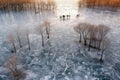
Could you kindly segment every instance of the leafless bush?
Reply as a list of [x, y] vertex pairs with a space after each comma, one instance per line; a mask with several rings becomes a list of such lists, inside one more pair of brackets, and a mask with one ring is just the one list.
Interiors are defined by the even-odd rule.
[[15, 80], [23, 80], [25, 77], [25, 73], [19, 69], [17, 68], [19, 67], [17, 67], [19, 63], [15, 54], [14, 54], [7, 60], [6, 65], [6, 66], [9, 70], [14, 79]]

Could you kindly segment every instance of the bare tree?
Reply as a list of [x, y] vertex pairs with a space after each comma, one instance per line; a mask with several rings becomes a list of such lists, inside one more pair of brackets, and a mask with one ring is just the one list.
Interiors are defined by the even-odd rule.
[[95, 45], [96, 35], [96, 30], [97, 32], [96, 27], [95, 25], [89, 25], [89, 30], [88, 28], [89, 33], [89, 37], [88, 35], [89, 41], [88, 46], [88, 50], [89, 52], [92, 45], [90, 44], [94, 43], [93, 47]]
[[6, 65], [6, 66], [9, 70], [14, 78], [14, 80], [22, 80], [20, 79], [25, 78], [25, 74], [19, 69], [18, 68], [17, 66], [19, 63], [17, 59], [16, 54], [14, 54], [7, 60]]
[[110, 29], [108, 26], [102, 25], [97, 25], [99, 26], [88, 23], [79, 23], [78, 25], [74, 27], [74, 29], [78, 34], [79, 32], [80, 38], [79, 42], [81, 42], [83, 38], [84, 44], [85, 46], [88, 45], [88, 50], [89, 52], [91, 47], [94, 48], [101, 50], [100, 49], [102, 40], [104, 40], [104, 39], [107, 35]]
[[36, 32], [41, 35], [42, 43], [43, 48], [44, 46], [44, 33], [45, 31], [44, 24], [42, 24], [36, 27]]
[[102, 39], [101, 46], [101, 51], [100, 62], [104, 62], [103, 61], [104, 52], [109, 48], [110, 44], [110, 41], [106, 36], [103, 41]]
[[80, 38], [79, 41], [80, 43], [82, 40], [82, 30], [81, 23], [78, 24], [78, 25], [74, 27], [74, 30], [78, 33]]
[[20, 35], [20, 28], [18, 26], [15, 31], [16, 31], [16, 34], [18, 41], [20, 48], [22, 47]]
[[101, 43], [103, 39], [104, 41], [104, 39], [108, 33], [110, 29], [108, 26], [103, 25], [99, 25], [98, 28], [98, 34], [97, 38], [99, 39], [98, 47], [100, 50]]
[[51, 29], [50, 23], [47, 19], [44, 23], [45, 25], [47, 37], [49, 40], [50, 36], [50, 27]]
[[87, 39], [89, 32], [89, 25], [91, 24], [87, 23], [81, 23], [80, 25], [82, 30], [82, 34], [84, 42], [85, 47], [87, 44]]
[[29, 35], [30, 33], [27, 29], [26, 32], [26, 36], [28, 45], [28, 49], [31, 50], [30, 42]]
[[15, 42], [13, 34], [10, 33], [8, 36], [8, 39], [11, 44], [12, 42], [13, 50], [14, 48], [13, 52], [16, 53], [16, 49], [17, 51], [15, 44]]

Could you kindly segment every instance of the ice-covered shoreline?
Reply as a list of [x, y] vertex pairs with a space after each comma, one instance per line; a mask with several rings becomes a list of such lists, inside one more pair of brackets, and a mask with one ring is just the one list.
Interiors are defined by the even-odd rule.
[[[52, 27], [50, 42], [52, 46], [51, 45], [50, 50], [52, 50], [51, 54], [49, 58], [47, 58], [43, 57], [48, 54], [48, 52], [45, 52], [45, 55], [43, 55], [43, 51], [41, 47], [36, 40], [40, 41], [39, 40], [39, 36], [35, 34], [31, 33], [30, 37], [31, 43], [32, 43], [35, 50], [29, 53], [28, 57], [24, 59], [30, 61], [30, 64], [28, 64], [28, 70], [25, 72], [29, 74], [28, 75], [27, 80], [31, 80], [30, 79], [31, 76], [33, 80], [48, 80], [48, 79], [52, 80], [52, 78], [55, 74], [49, 68], [51, 65], [58, 66], [58, 68], [55, 73], [58, 79], [55, 80], [81, 80], [79, 79], [86, 80], [96, 80], [94, 79], [99, 78], [98, 80], [102, 78], [110, 80], [120, 80], [114, 77], [116, 76], [112, 72], [113, 70], [114, 72], [113, 67], [115, 64], [120, 62], [119, 58], [120, 58], [119, 54], [120, 50], [120, 12], [105, 12], [97, 10], [87, 9], [81, 9], [79, 13], [80, 13], [80, 15], [79, 19], [65, 20], [67, 21], [60, 21], [58, 17], [56, 19], [56, 15], [50, 15], [50, 20]], [[78, 39], [77, 35], [74, 30], [73, 27], [79, 22], [88, 22], [94, 24], [103, 24], [108, 25], [111, 29], [111, 30], [108, 36], [110, 37], [111, 43], [112, 43], [110, 48], [105, 55], [105, 63], [102, 65], [96, 62], [93, 62], [96, 60], [86, 59], [90, 56], [89, 55], [83, 54], [85, 53], [83, 48], [82, 47], [84, 46], [81, 46], [81, 53], [77, 52], [79, 49], [78, 45], [76, 43]], [[18, 26], [19, 26], [23, 29], [27, 28], [33, 30], [34, 28], [35, 27], [39, 25], [42, 19], [43, 20], [40, 15], [33, 12], [18, 12], [20, 13], [0, 14], [0, 36], [1, 34], [0, 40], [0, 44], [2, 44], [0, 51], [1, 51], [1, 58], [0, 58], [2, 62], [5, 56], [6, 58], [11, 54], [3, 44], [4, 41], [6, 41], [7, 35], [11, 32]], [[65, 64], [68, 59], [68, 64], [70, 67], [67, 74], [59, 74], [58, 70], [59, 71], [64, 71]], [[27, 52], [25, 47], [17, 51], [22, 54], [21, 55], [21, 56], [26, 55], [28, 54], [24, 52]], [[48, 62], [50, 57], [50, 59], [55, 55], [56, 58], [52, 61], [50, 65], [46, 66], [47, 60]], [[89, 52], [90, 55], [92, 57], [96, 56], [94, 52]], [[75, 57], [73, 55], [74, 53], [76, 58], [71, 58], [71, 57]], [[119, 70], [118, 72], [115, 72], [115, 74], [118, 74]], [[49, 49], [48, 48], [47, 45], [45, 48]], [[46, 68], [41, 68], [40, 66], [44, 67]], [[32, 59], [29, 58], [33, 57], [32, 58]], [[68, 57], [65, 56], [67, 55]], [[106, 64], [108, 65], [103, 65]], [[109, 67], [107, 66], [110, 65]]]

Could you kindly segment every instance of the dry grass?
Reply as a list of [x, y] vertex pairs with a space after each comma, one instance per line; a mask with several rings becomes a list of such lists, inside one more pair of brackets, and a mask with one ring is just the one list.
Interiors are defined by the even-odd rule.
[[[81, 0], [83, 1], [79, 0], [79, 5], [83, 4], [84, 3], [86, 4], [86, 7], [93, 7], [97, 6], [102, 7], [102, 6], [106, 7], [110, 7], [115, 8], [116, 7], [120, 7], [120, 0]], [[82, 1], [83, 3], [81, 3]]]

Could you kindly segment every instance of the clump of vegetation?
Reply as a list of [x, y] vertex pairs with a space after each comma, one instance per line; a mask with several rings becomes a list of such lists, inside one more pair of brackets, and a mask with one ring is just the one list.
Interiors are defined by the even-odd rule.
[[100, 61], [103, 61], [103, 54], [106, 49], [107, 49], [109, 44], [110, 44], [110, 40], [108, 39], [107, 35], [110, 29], [108, 26], [102, 25], [95, 25], [88, 23], [79, 23], [78, 25], [74, 27], [74, 29], [79, 35], [79, 39], [80, 37], [79, 41], [80, 43], [83, 42], [85, 46], [88, 46], [88, 50], [89, 52], [91, 48], [93, 48], [101, 51], [102, 52], [101, 55]]
[[15, 11], [15, 12], [19, 11], [30, 10], [34, 10], [36, 14], [37, 13], [45, 11], [54, 11], [56, 7], [55, 2], [54, 0], [50, 0], [46, 2], [46, 0], [41, 0], [37, 2], [34, 0], [11, 0], [13, 1], [9, 0], [10, 1], [6, 0], [0, 0], [0, 9], [6, 12], [7, 10], [7, 12], [10, 11]]
[[84, 4], [84, 6], [89, 8], [102, 7], [100, 8], [105, 7], [106, 7], [114, 9], [116, 8], [120, 8], [120, 4], [119, 6], [120, 2], [120, 0], [80, 0], [78, 1], [79, 7], [82, 7]]
[[20, 69], [18, 67], [20, 64], [17, 58], [16, 54], [12, 54], [10, 58], [7, 60], [6, 64], [6, 68], [8, 68], [8, 70], [9, 70], [11, 74], [14, 79], [15, 80], [23, 80], [25, 78], [26, 74]]
[[47, 35], [47, 39], [51, 38], [50, 37], [51, 26], [49, 21], [47, 20], [44, 21], [44, 22], [35, 28], [35, 33], [39, 34], [40, 36], [41, 34], [41, 40], [43, 48], [45, 44], [45, 39], [44, 41], [45, 35]]

